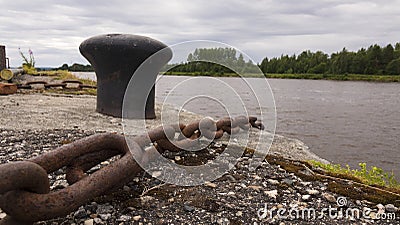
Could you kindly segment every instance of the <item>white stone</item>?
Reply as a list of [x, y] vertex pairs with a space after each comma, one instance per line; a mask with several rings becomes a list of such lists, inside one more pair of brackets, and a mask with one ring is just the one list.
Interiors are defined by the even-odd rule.
[[137, 221], [141, 219], [141, 216], [139, 214], [138, 216], [134, 216], [133, 219], [135, 221]]
[[214, 183], [210, 182], [205, 182], [205, 185], [209, 187], [215, 188], [218, 186]]
[[277, 190], [272, 190], [270, 191], [265, 191], [264, 193], [268, 195], [270, 197], [276, 199], [276, 198], [278, 194]]
[[311, 197], [311, 195], [303, 195], [302, 198], [302, 200], [306, 201], [310, 199]]
[[380, 210], [385, 208], [386, 207], [381, 204], [379, 204], [375, 206]]
[[274, 185], [278, 185], [279, 183], [279, 181], [273, 179], [269, 179], [267, 180], [270, 184]]
[[102, 220], [106, 221], [112, 217], [110, 213], [106, 213], [108, 214], [99, 214], [99, 216]]
[[252, 177], [257, 180], [261, 180], [263, 178], [259, 177], [261, 176], [255, 175]]
[[319, 194], [319, 191], [317, 190], [307, 189], [309, 190], [306, 190], [309, 195], [315, 195]]
[[94, 220], [93, 219], [89, 219], [89, 220], [84, 221], [84, 225], [93, 225], [94, 224]]
[[158, 178], [157, 177], [161, 176], [162, 172], [160, 171], [155, 171], [153, 172], [152, 173], [152, 177]]

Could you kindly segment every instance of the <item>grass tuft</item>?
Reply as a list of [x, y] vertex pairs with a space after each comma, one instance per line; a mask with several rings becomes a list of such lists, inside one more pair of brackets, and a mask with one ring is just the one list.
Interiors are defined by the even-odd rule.
[[400, 189], [400, 183], [397, 181], [393, 172], [387, 172], [382, 169], [375, 166], [368, 168], [366, 163], [359, 163], [360, 169], [352, 169], [347, 164], [345, 168], [338, 164], [326, 164], [316, 161], [312, 160], [308, 162], [315, 167], [323, 169], [329, 173], [338, 177], [343, 176], [354, 178], [362, 183], [369, 185], [382, 187], [386, 187], [391, 188]]

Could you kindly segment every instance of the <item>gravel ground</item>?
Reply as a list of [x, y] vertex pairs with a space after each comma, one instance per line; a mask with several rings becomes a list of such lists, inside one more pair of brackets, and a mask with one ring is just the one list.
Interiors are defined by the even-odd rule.
[[[38, 224], [141, 224], [285, 224], [400, 224], [400, 214], [396, 212], [397, 220], [374, 220], [370, 219], [330, 218], [327, 211], [322, 218], [320, 213], [323, 208], [338, 208], [336, 201], [339, 196], [334, 193], [327, 191], [327, 182], [320, 181], [314, 182], [306, 182], [295, 175], [287, 172], [279, 166], [264, 162], [256, 171], [249, 171], [249, 165], [252, 155], [248, 152], [233, 169], [217, 180], [200, 186], [190, 187], [181, 187], [163, 183], [145, 173], [141, 173], [134, 179], [112, 194], [97, 198], [63, 218], [37, 223]], [[22, 160], [52, 150], [60, 145], [97, 133], [93, 131], [71, 130], [35, 130], [17, 131], [1, 129], [0, 156], [1, 163], [18, 160]], [[347, 199], [347, 205], [339, 208], [337, 212], [341, 211], [345, 214], [347, 208], [355, 208], [361, 210], [371, 210], [371, 218], [377, 215], [380, 206], [366, 201], [356, 201]], [[315, 209], [317, 218], [307, 217], [307, 210], [305, 219], [279, 218], [276, 213], [278, 209], [294, 210]], [[67, 186], [63, 169], [49, 175], [52, 191]], [[223, 150], [220, 146], [215, 146], [213, 151], [202, 152], [212, 158]], [[267, 210], [273, 210], [272, 216], [268, 214], [262, 218], [266, 203]], [[175, 156], [167, 152], [165, 156], [175, 160]], [[387, 205], [387, 210], [393, 210], [393, 206]], [[0, 218], [6, 216], [0, 212]], [[333, 216], [340, 215], [334, 211]]]
[[[165, 184], [143, 172], [114, 193], [97, 198], [64, 217], [35, 224], [146, 224], [293, 224], [400, 224], [400, 217], [398, 209], [392, 205], [378, 205], [362, 200], [345, 199], [327, 190], [328, 181], [320, 181], [306, 182], [294, 174], [286, 171], [278, 165], [274, 165], [264, 161], [256, 171], [249, 170], [249, 164], [252, 160], [252, 153], [246, 153], [233, 168], [215, 181], [200, 186], [186, 187]], [[95, 98], [86, 96], [52, 96], [37, 94], [27, 95], [0, 96], [2, 111], [0, 134], [0, 163], [27, 159], [51, 150], [62, 145], [99, 132], [121, 132], [120, 120], [99, 114], [94, 112]], [[295, 159], [315, 159], [323, 161], [309, 151], [306, 145], [298, 140], [277, 136], [269, 153]], [[202, 157], [210, 160], [223, 153], [224, 146], [217, 143], [207, 150], [194, 153], [174, 153], [166, 152], [164, 156], [176, 161], [193, 157]], [[65, 169], [63, 168], [49, 175], [52, 192], [68, 185], [65, 179]], [[362, 212], [372, 211], [368, 217], [352, 218], [346, 217], [346, 209], [356, 209]], [[186, 112], [185, 120], [191, 121], [200, 117]], [[377, 215], [395, 216], [395, 219], [377, 219]], [[306, 210], [315, 210], [317, 218], [308, 215]], [[154, 121], [149, 127], [157, 126], [160, 122]], [[0, 209], [0, 219], [6, 215]], [[282, 213], [281, 217], [277, 215], [278, 209]], [[331, 208], [331, 217], [328, 211], [322, 211]], [[344, 199], [346, 204], [338, 206]], [[98, 165], [93, 170], [100, 169]]]

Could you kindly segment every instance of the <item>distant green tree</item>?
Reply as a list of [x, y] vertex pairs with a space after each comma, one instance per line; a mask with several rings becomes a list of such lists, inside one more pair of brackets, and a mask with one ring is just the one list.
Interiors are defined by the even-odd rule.
[[384, 73], [387, 74], [389, 74], [389, 72], [386, 72], [386, 69], [388, 65], [394, 58], [394, 49], [392, 45], [390, 44], [389, 44], [384, 48], [382, 50], [382, 61], [381, 61]]
[[369, 47], [367, 51], [368, 66], [366, 68], [365, 73], [368, 74], [379, 74], [382, 70], [383, 69], [381, 65], [382, 57], [382, 53], [381, 48], [379, 45], [375, 44], [375, 45]]
[[260, 65], [259, 65], [261, 70], [263, 73], [267, 73], [268, 68], [268, 64], [269, 60], [268, 57], [265, 57], [262, 61]]
[[91, 65], [84, 65], [76, 63], [72, 64], [74, 65], [68, 66], [68, 64], [64, 64], [60, 67], [56, 69], [72, 71], [77, 72], [93, 72], [94, 70]]
[[395, 45], [394, 52], [394, 59], [396, 59], [400, 58], [400, 43], [396, 43]]
[[392, 75], [400, 75], [400, 58], [392, 60], [387, 66], [386, 65], [385, 71], [387, 74]]
[[326, 73], [327, 68], [327, 64], [324, 62], [323, 62], [319, 64], [310, 69], [309, 69], [308, 73], [318, 74], [322, 74]]
[[59, 69], [64, 70], [68, 70], [69, 67], [68, 64], [64, 64], [60, 67], [59, 68]]

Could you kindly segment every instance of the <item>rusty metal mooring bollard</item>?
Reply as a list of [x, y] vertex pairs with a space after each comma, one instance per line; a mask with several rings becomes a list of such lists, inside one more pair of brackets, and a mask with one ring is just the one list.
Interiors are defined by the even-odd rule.
[[[150, 73], [140, 78], [153, 83], [150, 93], [144, 92], [140, 90], [134, 92], [135, 96], [129, 99], [135, 101], [133, 105], [137, 105], [136, 109], [130, 109], [129, 118], [143, 118], [143, 114], [147, 120], [156, 118], [154, 109], [155, 93], [155, 80], [160, 70], [172, 57], [172, 51], [164, 44], [151, 38], [137, 35], [125, 34], [106, 34], [92, 37], [82, 42], [79, 48], [82, 55], [90, 62], [94, 69], [97, 77], [97, 112], [117, 117], [122, 117], [122, 110], [124, 95], [129, 82], [134, 73], [139, 67], [147, 59], [154, 54], [164, 49], [163, 54], [157, 54], [152, 63], [152, 69]], [[145, 112], [143, 112], [143, 106], [141, 103], [144, 99], [146, 103], [145, 108]]]

